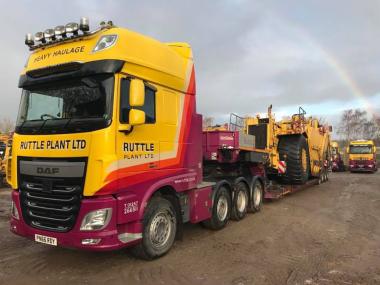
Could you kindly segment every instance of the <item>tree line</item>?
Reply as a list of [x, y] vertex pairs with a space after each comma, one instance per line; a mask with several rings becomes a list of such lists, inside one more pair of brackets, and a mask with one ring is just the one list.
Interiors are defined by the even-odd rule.
[[380, 143], [380, 116], [374, 115], [370, 115], [367, 111], [359, 109], [350, 109], [343, 111], [338, 125], [337, 132], [341, 139], [346, 143], [352, 140], [357, 140], [361, 139], [370, 140], [374, 140], [378, 146]]

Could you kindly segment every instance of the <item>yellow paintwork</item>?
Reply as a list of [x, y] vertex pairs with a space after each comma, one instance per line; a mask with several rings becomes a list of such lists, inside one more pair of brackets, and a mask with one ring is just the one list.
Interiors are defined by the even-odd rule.
[[[268, 112], [267, 136], [266, 149], [255, 149], [255, 151], [267, 153], [269, 157], [269, 163], [271, 168], [278, 169], [279, 159], [278, 145], [280, 137], [286, 135], [294, 135], [303, 134], [307, 139], [309, 149], [311, 176], [318, 176], [322, 168], [326, 155], [329, 150], [330, 136], [328, 128], [325, 126], [320, 126], [318, 120], [312, 117], [306, 118], [297, 114], [293, 115], [291, 119], [285, 119], [276, 122], [274, 114], [272, 114], [271, 107], [269, 107]], [[255, 117], [247, 117], [244, 121], [244, 130], [247, 134], [249, 125], [259, 125], [260, 116]]]
[[[88, 157], [88, 161], [84, 191], [84, 196], [92, 196], [103, 187], [110, 182], [110, 174], [115, 179], [128, 174], [125, 169], [131, 168], [135, 171], [151, 171], [146, 164], [150, 163], [159, 170], [161, 164], [170, 165], [169, 159], [174, 159], [178, 156], [179, 136], [182, 123], [182, 116], [184, 105], [187, 90], [193, 68], [192, 54], [191, 47], [185, 43], [173, 43], [165, 44], [153, 39], [125, 29], [114, 27], [77, 40], [59, 43], [53, 46], [40, 48], [32, 53], [22, 74], [34, 69], [38, 69], [70, 62], [87, 62], [108, 59], [116, 59], [126, 61], [120, 74], [115, 74], [114, 101], [113, 107], [112, 124], [107, 128], [91, 132], [83, 133], [44, 135], [22, 135], [15, 133], [13, 141], [13, 158], [18, 156], [63, 158], [68, 157]], [[126, 77], [140, 78], [156, 88], [156, 123], [135, 126], [132, 132], [127, 135], [123, 131], [130, 129], [129, 125], [119, 123], [120, 80]], [[118, 36], [116, 43], [110, 48], [95, 53], [91, 52], [101, 36], [113, 34]], [[139, 150], [126, 154], [123, 148], [124, 144], [134, 142], [153, 144], [154, 151]], [[50, 146], [62, 140], [69, 140], [67, 149], [47, 149], [48, 141]], [[43, 149], [22, 149], [22, 143], [34, 141], [36, 146], [44, 145]], [[12, 175], [10, 183], [13, 189], [18, 189], [17, 175]], [[12, 158], [11, 173], [17, 173], [17, 160]], [[85, 148], [81, 149], [72, 148], [79, 141], [85, 141]], [[60, 52], [67, 49], [74, 52], [62, 55], [56, 55]]]
[[[3, 160], [0, 156], [0, 178], [1, 180], [4, 175], [5, 177], [6, 172], [6, 166], [7, 152], [8, 146], [5, 151], [5, 155]], [[7, 146], [10, 136], [8, 135], [1, 135], [0, 133], [0, 141], [5, 143]], [[0, 186], [2, 182], [3, 181], [0, 181]]]
[[373, 141], [371, 140], [357, 140], [353, 141], [350, 141], [349, 145], [370, 145], [372, 146], [372, 150], [371, 153], [367, 154], [353, 154], [349, 152], [349, 147], [347, 147], [348, 159], [351, 160], [371, 160], [374, 158], [374, 154], [376, 155], [377, 150], [375, 145]]

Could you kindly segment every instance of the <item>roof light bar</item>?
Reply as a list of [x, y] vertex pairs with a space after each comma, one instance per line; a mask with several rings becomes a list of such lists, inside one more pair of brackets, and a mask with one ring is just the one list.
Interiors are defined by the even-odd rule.
[[[50, 45], [54, 43], [77, 38], [96, 33], [101, 30], [105, 29], [109, 29], [115, 26], [112, 21], [102, 21], [99, 28], [94, 31], [90, 31], [89, 18], [85, 17], [81, 17], [79, 23], [71, 22], [65, 25], [61, 25], [57, 26], [53, 29], [50, 28], [45, 30], [44, 32], [37, 32], [34, 36], [28, 33], [25, 37], [25, 44], [32, 50], [36, 49], [40, 47]], [[108, 41], [104, 42], [105, 46], [103, 49], [113, 44], [111, 42], [117, 39], [112, 37], [108, 39], [107, 37]], [[100, 46], [98, 50], [102, 49]]]

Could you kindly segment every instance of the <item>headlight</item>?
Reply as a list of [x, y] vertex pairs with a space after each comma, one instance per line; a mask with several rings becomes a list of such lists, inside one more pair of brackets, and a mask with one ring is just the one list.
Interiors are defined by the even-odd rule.
[[93, 211], [89, 213], [83, 218], [80, 229], [81, 231], [85, 231], [100, 230], [106, 227], [108, 224], [111, 218], [112, 214], [112, 210], [111, 208], [107, 208], [105, 209], [101, 209]]
[[95, 47], [94, 46], [93, 52], [97, 52], [108, 48], [115, 44], [115, 43], [117, 39], [117, 35], [103, 35], [98, 41]]
[[12, 217], [18, 220], [19, 220], [19, 214], [16, 206], [14, 202], [12, 200], [11, 205], [11, 213]]

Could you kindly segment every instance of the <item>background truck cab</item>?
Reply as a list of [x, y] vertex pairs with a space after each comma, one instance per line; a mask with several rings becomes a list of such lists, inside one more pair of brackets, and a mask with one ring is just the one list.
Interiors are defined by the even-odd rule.
[[362, 171], [367, 172], [373, 172], [377, 171], [376, 151], [376, 146], [372, 140], [358, 140], [356, 141], [351, 141], [347, 148], [347, 152], [349, 156], [349, 170], [352, 172], [357, 172]]

